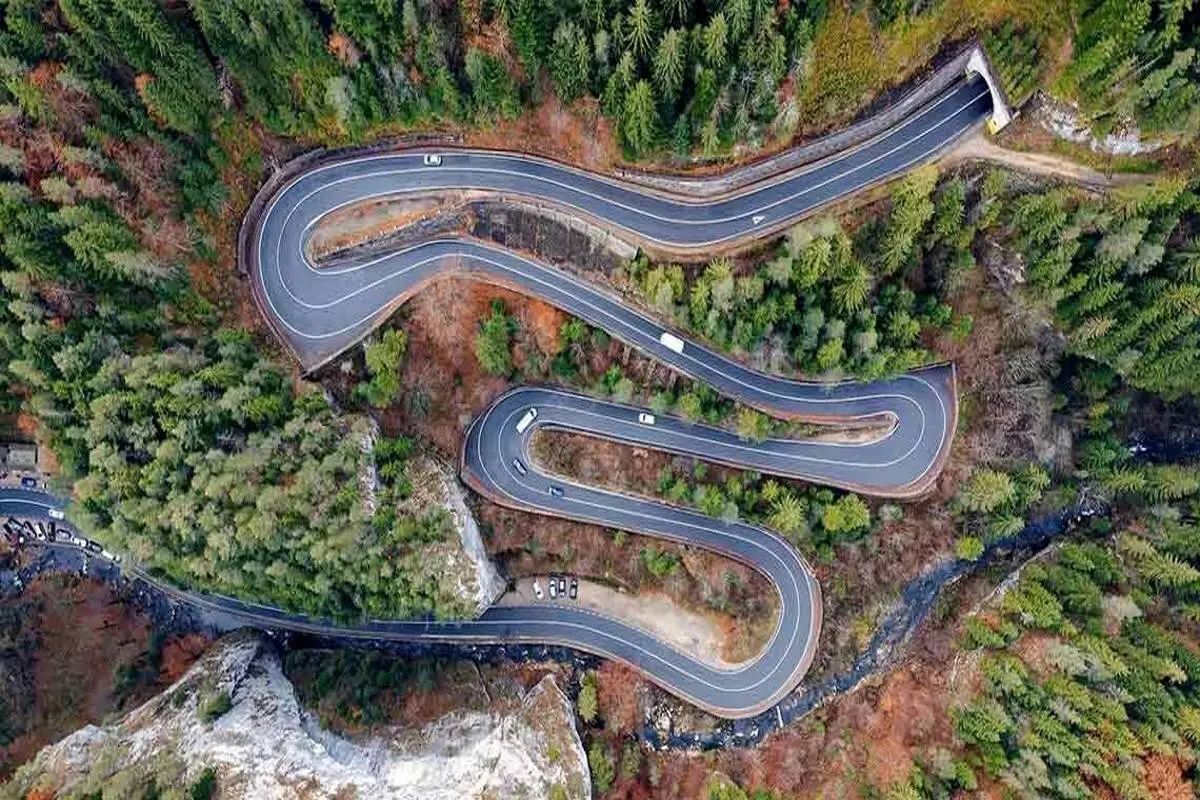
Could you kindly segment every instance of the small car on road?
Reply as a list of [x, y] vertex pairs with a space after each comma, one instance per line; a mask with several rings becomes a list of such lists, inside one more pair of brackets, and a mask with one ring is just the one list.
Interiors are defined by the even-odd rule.
[[564, 496], [564, 492], [563, 488], [555, 485], [551, 485], [548, 490], [550, 495], [555, 498], [561, 498]]
[[638, 422], [645, 425], [655, 425], [655, 415], [645, 412], [638, 413]]
[[423, 164], [426, 166], [440, 166], [443, 160], [441, 154], [425, 154], [423, 158]]
[[516, 472], [523, 476], [527, 475], [527, 470], [521, 459], [513, 458], [512, 465]]

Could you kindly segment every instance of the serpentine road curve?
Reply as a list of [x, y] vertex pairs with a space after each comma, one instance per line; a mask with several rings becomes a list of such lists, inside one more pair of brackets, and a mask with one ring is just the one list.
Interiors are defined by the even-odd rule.
[[[443, 148], [441, 165], [425, 165], [422, 151], [341, 158], [307, 169], [277, 191], [252, 223], [248, 268], [262, 312], [305, 369], [314, 367], [359, 341], [403, 300], [444, 274], [470, 274], [540, 297], [728, 396], [778, 416], [813, 420], [887, 419], [889, 431], [870, 441], [847, 443], [771, 439], [749, 444], [727, 431], [659, 414], [652, 425], [639, 422], [640, 409], [548, 388], [524, 387], [506, 393], [473, 422], [465, 437], [460, 463], [463, 480], [485, 496], [511, 507], [634, 531], [720, 552], [762, 571], [779, 592], [778, 625], [762, 653], [734, 669], [713, 667], [622, 621], [573, 606], [567, 600], [496, 606], [470, 621], [372, 621], [349, 629], [232, 599], [171, 590], [178, 596], [258, 625], [354, 638], [480, 642], [541, 642], [565, 645], [626, 662], [669, 691], [721, 717], [746, 717], [772, 707], [797, 685], [813, 658], [821, 619], [820, 588], [810, 568], [790, 544], [767, 530], [739, 522], [715, 519], [694, 511], [564, 481], [538, 471], [528, 455], [531, 437], [540, 429], [565, 430], [885, 496], [911, 497], [928, 489], [949, 449], [956, 419], [954, 367], [944, 364], [876, 384], [815, 384], [762, 374], [689, 340], [679, 349], [662, 344], [663, 325], [600, 288], [528, 256], [468, 238], [437, 239], [346, 266], [323, 268], [312, 263], [305, 252], [310, 234], [326, 215], [350, 205], [383, 197], [463, 190], [557, 205], [615, 232], [666, 250], [694, 253], [780, 227], [824, 204], [922, 163], [983, 122], [993, 105], [983, 81], [961, 80], [885, 134], [817, 164], [706, 202], [695, 202], [525, 155]], [[533, 407], [539, 413], [520, 433], [516, 423]]]

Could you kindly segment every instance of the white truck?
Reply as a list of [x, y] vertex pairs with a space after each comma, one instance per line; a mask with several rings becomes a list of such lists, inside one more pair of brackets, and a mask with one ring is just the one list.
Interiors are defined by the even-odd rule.
[[537, 408], [530, 408], [522, 417], [518, 422], [516, 426], [516, 430], [518, 434], [522, 434], [532, 423], [537, 416]]
[[671, 350], [677, 353], [682, 353], [684, 348], [684, 341], [678, 337], [668, 332], [663, 332], [659, 338], [661, 344]]

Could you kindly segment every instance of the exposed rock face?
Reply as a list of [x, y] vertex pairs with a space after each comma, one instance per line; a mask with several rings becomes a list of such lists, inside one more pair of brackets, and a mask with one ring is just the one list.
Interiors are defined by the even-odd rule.
[[449, 511], [458, 540], [426, 546], [427, 562], [437, 569], [449, 591], [477, 616], [489, 607], [505, 590], [506, 584], [487, 554], [474, 516], [466, 503], [464, 491], [453, 470], [428, 455], [419, 454], [410, 461], [408, 474], [415, 493], [408, 500], [421, 508], [437, 503]]
[[[154, 764], [156, 772], [176, 775], [176, 786], [196, 778], [206, 767], [215, 767], [223, 800], [269, 800], [273, 798], [490, 798], [574, 798], [590, 796], [590, 779], [584, 750], [575, 730], [572, 706], [549, 675], [521, 698], [503, 701], [496, 713], [454, 712], [416, 730], [396, 729], [389, 736], [362, 743], [347, 740], [320, 729], [299, 703], [273, 646], [256, 634], [237, 633], [219, 642], [172, 687], [111, 726], [88, 726], [47, 748], [20, 770], [0, 795], [19, 797], [34, 787], [61, 795], [123, 779], [144, 764]], [[233, 707], [209, 723], [203, 719], [203, 710], [227, 691]]]
[[1039, 91], [1032, 100], [1030, 106], [1036, 120], [1045, 129], [1061, 139], [1088, 146], [1092, 151], [1112, 155], [1136, 156], [1155, 151], [1162, 147], [1162, 143], [1157, 141], [1143, 141], [1140, 132], [1132, 121], [1125, 122], [1102, 138], [1096, 137], [1086, 119], [1082, 117], [1076, 109]]

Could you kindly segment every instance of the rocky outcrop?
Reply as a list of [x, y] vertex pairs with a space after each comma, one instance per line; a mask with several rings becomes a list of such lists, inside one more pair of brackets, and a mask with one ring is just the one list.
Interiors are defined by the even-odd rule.
[[466, 502], [464, 490], [452, 469], [430, 456], [421, 453], [410, 460], [407, 475], [413, 487], [412, 495], [402, 503], [402, 509], [415, 513], [436, 505], [444, 507], [449, 513], [456, 536], [454, 540], [427, 545], [422, 551], [425, 563], [443, 577], [443, 584], [456, 600], [476, 616], [493, 604], [505, 590], [506, 584], [487, 554], [476, 520]]
[[[110, 726], [88, 726], [42, 751], [0, 791], [0, 797], [21, 797], [34, 788], [57, 796], [159, 776], [170, 775], [174, 786], [187, 785], [209, 767], [215, 768], [222, 800], [270, 800], [274, 798], [391, 798], [431, 800], [492, 797], [569, 798], [590, 797], [590, 780], [585, 754], [575, 729], [572, 706], [549, 675], [521, 697], [499, 700], [496, 712], [453, 712], [417, 729], [398, 728], [370, 740], [353, 742], [320, 729], [310, 713], [301, 708], [272, 643], [245, 631], [220, 641], [171, 688]], [[216, 716], [226, 695], [232, 701], [227, 711]]]
[[1139, 129], [1132, 120], [1124, 120], [1111, 132], [1099, 138], [1095, 135], [1090, 124], [1076, 108], [1053, 98], [1039, 90], [1030, 102], [1030, 112], [1039, 125], [1060, 139], [1088, 146], [1092, 151], [1108, 155], [1135, 156], [1153, 152], [1161, 148], [1163, 142], [1142, 140]]

